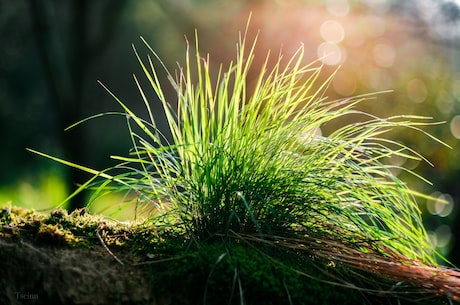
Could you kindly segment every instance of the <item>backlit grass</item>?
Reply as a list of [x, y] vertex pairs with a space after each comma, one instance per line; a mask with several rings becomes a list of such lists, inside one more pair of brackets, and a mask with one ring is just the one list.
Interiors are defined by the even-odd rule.
[[[324, 96], [333, 74], [324, 82], [319, 82], [322, 71], [317, 63], [303, 64], [303, 46], [286, 62], [279, 56], [274, 66], [269, 66], [270, 53], [261, 67], [253, 67], [255, 41], [250, 44], [245, 37], [240, 37], [235, 61], [226, 66], [221, 65], [213, 75], [209, 58], [200, 54], [197, 38], [195, 48], [188, 46], [184, 66], [179, 68], [175, 76], [169, 73], [148, 43], [142, 40], [150, 54], [143, 58], [135, 47], [135, 53], [151, 88], [145, 88], [134, 78], [148, 113], [148, 118], [141, 118], [104, 86], [123, 109], [133, 146], [129, 156], [112, 156], [119, 164], [104, 170], [95, 170], [37, 152], [57, 161], [90, 172], [95, 176], [79, 189], [96, 188], [96, 196], [114, 192], [122, 192], [143, 211], [151, 211], [149, 220], [159, 229], [172, 229], [191, 245], [222, 240], [229, 248], [236, 240], [253, 244], [279, 247], [318, 259], [330, 260], [357, 269], [379, 273], [389, 266], [382, 263], [380, 259], [405, 265], [415, 261], [420, 266], [435, 264], [435, 254], [429, 244], [415, 197], [424, 195], [413, 191], [393, 174], [386, 162], [393, 156], [415, 159], [424, 159], [414, 150], [384, 136], [394, 128], [406, 128], [426, 133], [419, 128], [431, 124], [426, 118], [406, 115], [383, 118], [359, 111], [354, 107], [372, 96], [362, 96], [332, 102]], [[158, 129], [146, 90], [153, 90], [162, 105], [169, 127], [167, 132]], [[316, 131], [326, 124], [345, 117], [361, 118], [352, 123], [344, 125], [324, 137], [316, 136]], [[174, 101], [168, 100], [156, 67], [166, 70], [170, 84], [177, 94]], [[258, 76], [249, 90], [249, 69], [258, 69]], [[173, 141], [168, 141], [163, 133], [170, 133]], [[427, 139], [438, 141], [427, 133]]]

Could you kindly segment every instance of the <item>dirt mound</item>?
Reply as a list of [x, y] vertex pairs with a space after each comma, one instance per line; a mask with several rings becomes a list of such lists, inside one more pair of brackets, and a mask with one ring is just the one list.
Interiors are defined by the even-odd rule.
[[91, 249], [72, 249], [37, 245], [26, 241], [18, 242], [9, 242], [0, 240], [0, 268], [1, 272], [0, 283], [0, 300], [4, 300], [6, 304], [168, 304], [165, 300], [156, 300], [151, 287], [146, 281], [142, 268], [126, 264], [122, 265], [109, 255], [103, 247]]

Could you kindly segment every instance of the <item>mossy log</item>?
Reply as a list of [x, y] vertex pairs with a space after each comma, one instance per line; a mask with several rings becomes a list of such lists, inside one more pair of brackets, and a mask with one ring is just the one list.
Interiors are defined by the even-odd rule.
[[[11, 207], [0, 211], [0, 300], [5, 304], [178, 304], [190, 305], [207, 304], [424, 304], [450, 304], [446, 297], [419, 294], [414, 298], [411, 290], [406, 297], [390, 297], [386, 294], [370, 293], [357, 289], [351, 289], [345, 285], [329, 284], [331, 274], [347, 272], [342, 267], [328, 263], [323, 265], [321, 260], [290, 258], [281, 264], [271, 261], [246, 244], [234, 243], [229, 251], [228, 244], [212, 243], [184, 251], [182, 243], [173, 239], [161, 244], [156, 231], [144, 223], [134, 224], [112, 222], [98, 216], [89, 215], [81, 210], [68, 215], [64, 210], [56, 210], [47, 215]], [[286, 272], [294, 265], [310, 276]], [[279, 257], [280, 251], [274, 250], [271, 257]], [[363, 277], [363, 285], [372, 279]]]

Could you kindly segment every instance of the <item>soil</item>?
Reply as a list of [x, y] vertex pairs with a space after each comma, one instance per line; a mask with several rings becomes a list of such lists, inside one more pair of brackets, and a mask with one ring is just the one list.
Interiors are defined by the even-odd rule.
[[122, 265], [115, 261], [105, 250], [102, 246], [91, 249], [81, 249], [75, 248], [71, 249], [51, 247], [42, 245], [38, 246], [29, 241], [11, 242], [0, 240], [0, 269], [2, 273], [0, 281], [0, 300], [4, 300], [6, 304], [167, 304], [167, 302], [156, 300], [151, 287], [147, 282], [146, 278], [141, 269], [126, 264]]

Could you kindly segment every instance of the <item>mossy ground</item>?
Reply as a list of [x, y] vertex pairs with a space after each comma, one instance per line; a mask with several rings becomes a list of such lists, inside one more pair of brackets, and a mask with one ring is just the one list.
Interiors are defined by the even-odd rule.
[[[100, 216], [88, 214], [84, 209], [68, 214], [65, 210], [57, 209], [48, 214], [43, 214], [14, 207], [7, 207], [0, 210], [0, 239], [12, 243], [28, 242], [38, 247], [84, 251], [99, 251], [94, 262], [94, 268], [100, 268], [96, 261], [98, 256], [111, 260], [111, 264], [117, 265], [117, 277], [126, 279], [121, 290], [136, 286], [140, 281], [133, 274], [133, 270], [140, 271], [143, 285], [150, 286], [156, 296], [151, 304], [327, 304], [411, 304], [416, 299], [409, 290], [406, 298], [397, 299], [346, 287], [347, 283], [341, 282], [330, 284], [335, 278], [362, 277], [362, 287], [376, 289], [368, 273], [359, 275], [338, 264], [280, 248], [223, 237], [217, 237], [211, 240], [198, 242], [189, 241], [173, 232], [160, 232], [148, 222], [124, 223], [108, 220]], [[417, 301], [417, 304], [449, 304], [442, 299]], [[5, 248], [0, 247], [0, 259], [4, 256]], [[123, 266], [129, 266], [129, 272], [123, 273]], [[146, 296], [144, 302], [149, 305], [150, 296]], [[69, 304], [79, 302], [66, 299]], [[131, 304], [129, 299], [121, 304]], [[418, 299], [423, 299], [423, 295], [417, 295]], [[109, 290], [100, 289], [100, 293]], [[71, 264], [79, 264], [73, 260]], [[167, 300], [162, 303], [158, 299]], [[301, 270], [303, 274], [294, 270]]]

